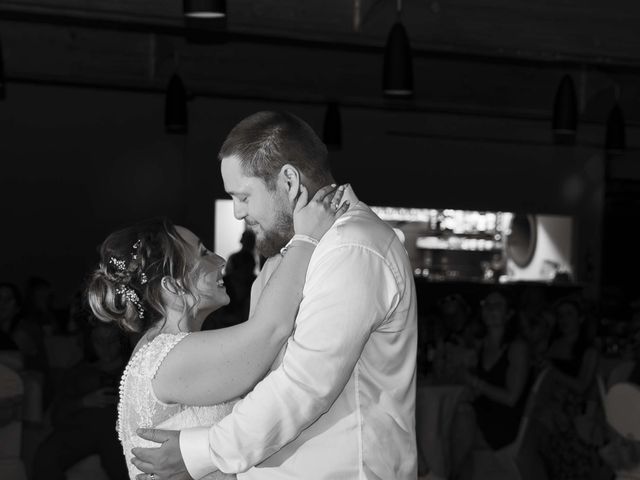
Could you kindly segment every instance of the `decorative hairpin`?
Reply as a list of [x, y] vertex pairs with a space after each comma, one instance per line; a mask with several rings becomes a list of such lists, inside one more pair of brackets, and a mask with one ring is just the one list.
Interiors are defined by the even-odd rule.
[[125, 261], [112, 256], [111, 258], [110, 256], [109, 264], [114, 265], [114, 266], [118, 271], [123, 272], [127, 270], [127, 266]]
[[[118, 272], [122, 273], [130, 269], [132, 265], [128, 265], [125, 261], [112, 256], [109, 260], [109, 264], [113, 265]], [[131, 259], [133, 261], [137, 260], [137, 251], [141, 244], [141, 239], [139, 239], [133, 244], [132, 249], [133, 251]], [[145, 272], [141, 272], [139, 276], [140, 280], [140, 284], [143, 285], [148, 282], [148, 278]]]
[[[132, 256], [132, 260], [137, 260], [137, 251], [141, 244], [141, 239], [138, 239], [134, 244], [132, 248], [134, 252]], [[145, 284], [149, 281], [145, 272], [141, 272], [140, 275], [140, 284]]]
[[132, 248], [134, 252], [132, 256], [132, 259], [135, 260], [137, 259], [137, 250], [141, 244], [141, 240], [139, 238], [134, 244], [132, 247]]
[[141, 319], [144, 318], [144, 309], [136, 292], [130, 287], [124, 284], [120, 284], [116, 289], [116, 294], [123, 295], [125, 299], [129, 300], [135, 307], [138, 312], [138, 315]]

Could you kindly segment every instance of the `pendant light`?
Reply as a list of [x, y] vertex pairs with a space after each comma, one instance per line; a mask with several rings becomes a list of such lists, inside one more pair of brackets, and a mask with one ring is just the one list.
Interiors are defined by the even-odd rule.
[[578, 117], [576, 96], [574, 84], [570, 75], [565, 75], [562, 79], [556, 93], [554, 104], [552, 129], [555, 143], [561, 145], [571, 145], [575, 144]]
[[341, 116], [338, 103], [334, 102], [329, 102], [326, 109], [324, 121], [323, 134], [323, 141], [329, 150], [339, 150], [342, 145], [342, 137]]
[[211, 19], [226, 17], [226, 0], [183, 0], [183, 8], [185, 16], [190, 18]]
[[0, 39], [0, 100], [1, 100], [5, 99], [6, 95], [5, 77], [4, 70], [3, 52], [2, 43]]
[[618, 103], [616, 103], [609, 113], [606, 126], [605, 149], [607, 153], [617, 155], [622, 154], [626, 148], [626, 136], [624, 116]]
[[168, 84], [165, 101], [165, 129], [167, 133], [174, 134], [182, 134], [187, 133], [188, 127], [187, 100], [187, 95], [185, 87], [182, 81], [178, 75], [174, 74], [171, 78]]
[[383, 76], [383, 92], [385, 96], [401, 98], [411, 97], [413, 94], [413, 77], [412, 54], [408, 36], [406, 31], [400, 20], [402, 6], [401, 0], [397, 0], [397, 19], [390, 32], [387, 38], [384, 55]]

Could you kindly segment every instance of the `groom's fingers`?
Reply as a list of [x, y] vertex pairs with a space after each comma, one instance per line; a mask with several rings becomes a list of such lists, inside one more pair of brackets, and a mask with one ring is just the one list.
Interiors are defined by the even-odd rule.
[[170, 438], [169, 432], [171, 431], [153, 429], [139, 428], [137, 431], [138, 436], [146, 440], [151, 441], [155, 443], [163, 443]]
[[132, 462], [135, 460], [145, 462], [153, 462], [156, 457], [153, 452], [156, 451], [160, 448], [154, 448], [150, 449], [146, 448], [137, 447], [130, 450], [134, 456]]
[[153, 465], [150, 463], [139, 460], [135, 458], [131, 458], [131, 463], [137, 467], [140, 471], [147, 473], [153, 473]]

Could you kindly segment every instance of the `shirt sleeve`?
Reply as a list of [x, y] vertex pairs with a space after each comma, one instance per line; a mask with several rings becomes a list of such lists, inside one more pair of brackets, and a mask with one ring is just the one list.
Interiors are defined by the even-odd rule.
[[181, 447], [184, 441], [183, 457], [187, 468], [194, 478], [218, 469], [226, 473], [238, 473], [248, 470], [286, 445], [329, 409], [348, 381], [371, 333], [391, 315], [399, 300], [399, 289], [393, 271], [381, 255], [363, 246], [337, 246], [314, 260], [310, 266], [294, 333], [289, 340], [282, 364], [257, 385], [246, 397], [235, 405], [233, 412], [212, 428], [186, 430], [181, 433]]

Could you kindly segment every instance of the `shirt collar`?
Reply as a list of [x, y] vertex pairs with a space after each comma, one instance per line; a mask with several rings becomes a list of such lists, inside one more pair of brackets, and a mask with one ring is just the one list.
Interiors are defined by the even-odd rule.
[[359, 200], [356, 195], [351, 185], [352, 184], [347, 184], [347, 185], [340, 204], [341, 206], [345, 201], [349, 201], [350, 203], [350, 208], [359, 203]]

